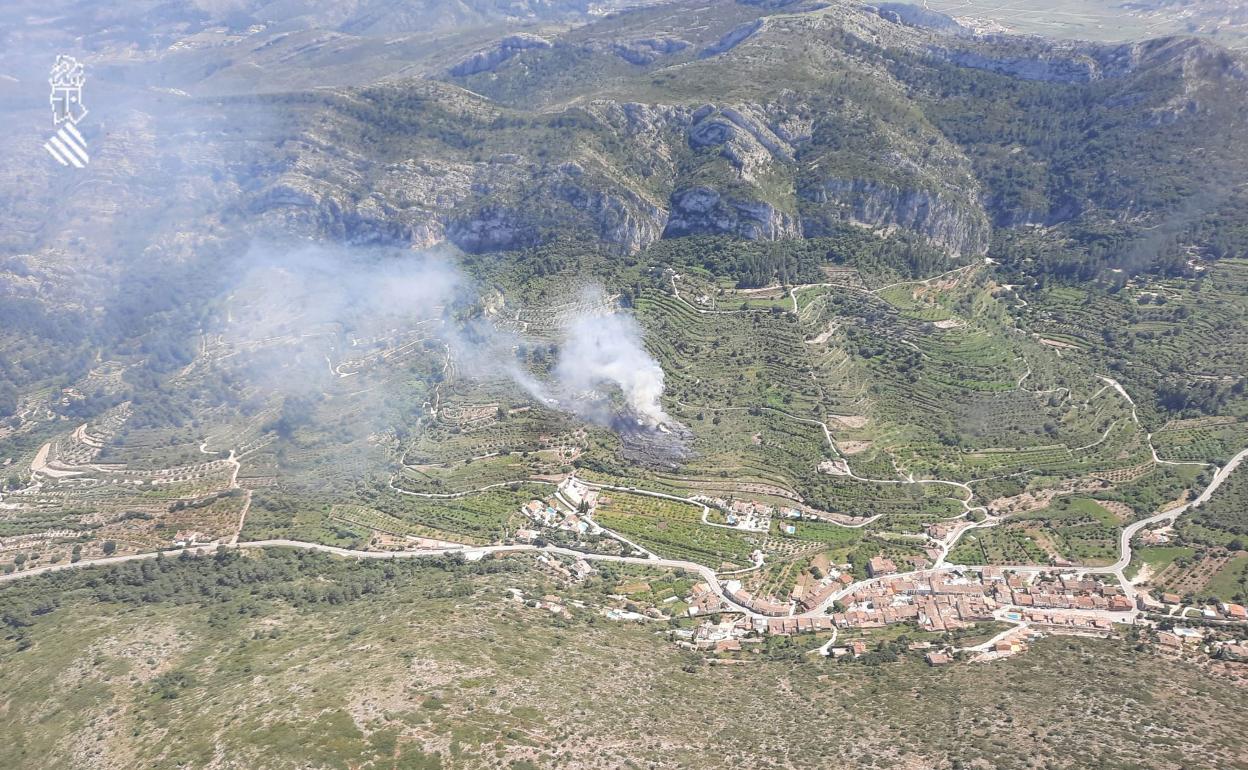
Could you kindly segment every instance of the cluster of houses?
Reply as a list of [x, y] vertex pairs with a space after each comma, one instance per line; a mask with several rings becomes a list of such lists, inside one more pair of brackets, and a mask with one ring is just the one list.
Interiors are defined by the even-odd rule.
[[[1214, 605], [1206, 605], [1197, 610], [1203, 620], [1220, 620], [1243, 621], [1248, 620], [1248, 611], [1243, 604], [1224, 602]], [[1164, 610], [1169, 606], [1177, 610], [1183, 609], [1183, 597], [1175, 593], [1164, 592], [1159, 594], [1160, 601], [1146, 594], [1142, 593], [1136, 597], [1141, 610]], [[1182, 610], [1180, 617], [1185, 614], [1187, 610]]]
[[[566, 618], [570, 618], [571, 614], [561, 597], [553, 594], [548, 594], [538, 598], [527, 598], [522, 590], [515, 588], [509, 588], [508, 593], [511, 600], [534, 609], [544, 610], [556, 615]], [[585, 606], [583, 602], [573, 602], [574, 606], [581, 608]]]
[[789, 535], [796, 534], [796, 522], [803, 520], [812, 521], [819, 521], [820, 517], [808, 511], [804, 512], [796, 508], [783, 506], [778, 507], [755, 501], [722, 498], [707, 496], [696, 496], [690, 499], [723, 512], [726, 525], [743, 531], [756, 532], [770, 532], [772, 519], [779, 519], [781, 531]]
[[729, 580], [724, 583], [724, 589], [734, 602], [762, 615], [779, 616], [790, 615], [792, 611], [792, 604], [785, 602], [778, 602], [769, 597], [756, 596], [742, 586], [741, 582], [736, 580]]
[[[1041, 574], [1029, 583], [1017, 575], [995, 577], [1008, 591], [1009, 603], [1022, 608], [1090, 610], [1102, 610], [1112, 612], [1130, 612], [1136, 607], [1117, 585], [1074, 575], [1047, 575]], [[1000, 570], [995, 570], [995, 575], [1000, 575]]]
[[1175, 651], [1181, 651], [1200, 648], [1204, 644], [1208, 652], [1215, 653], [1222, 650], [1224, 657], [1240, 660], [1248, 660], [1248, 648], [1242, 640], [1213, 640], [1209, 631], [1191, 627], [1177, 626], [1167, 630], [1159, 630], [1156, 635], [1158, 644], [1163, 648]]
[[772, 518], [775, 512], [772, 506], [750, 501], [741, 500], [727, 501], [716, 499], [712, 499], [707, 503], [724, 511], [726, 525], [746, 531], [766, 532], [770, 530]]
[[520, 511], [531, 521], [531, 526], [516, 530], [514, 537], [517, 542], [530, 543], [540, 538], [542, 529], [554, 529], [566, 531], [578, 535], [592, 534], [600, 530], [588, 517], [574, 512], [570, 513], [563, 511], [543, 500], [533, 499], [524, 505]]
[[932, 576], [886, 579], [861, 587], [841, 600], [844, 609], [832, 614], [833, 624], [839, 628], [873, 628], [900, 622], [913, 622], [925, 630], [942, 631], [963, 628], [979, 621], [990, 620], [1001, 604], [986, 592], [987, 585], [974, 578], [975, 573], [968, 573], [969, 577], [943, 571]]
[[546, 554], [540, 554], [537, 559], [538, 569], [563, 583], [579, 583], [595, 573], [595, 569], [584, 559], [578, 558], [569, 566], [560, 559], [551, 557]]
[[591, 511], [601, 503], [605, 503], [610, 501], [600, 500], [601, 492], [590, 487], [575, 476], [569, 476], [560, 483], [557, 489], [557, 494], [565, 500], [571, 508], [578, 509], [582, 507]]
[[[1116, 612], [1131, 612], [1134, 604], [1114, 585], [1071, 574], [1036, 574], [1007, 573], [999, 568], [987, 567], [976, 570], [942, 570], [920, 575], [890, 576], [888, 559], [878, 559], [871, 567], [881, 577], [840, 596], [831, 613], [795, 615], [792, 607], [754, 598], [734, 580], [723, 585], [731, 599], [758, 614], [725, 620], [712, 628], [706, 623], [686, 641], [702, 649], [723, 640], [719, 636], [731, 629], [730, 639], [766, 633], [785, 635], [841, 629], [870, 629], [903, 622], [913, 623], [920, 629], [939, 632], [959, 629], [996, 618], [998, 611], [1013, 611], [1012, 619], [1042, 626], [1106, 633], [1112, 631]], [[730, 611], [707, 583], [697, 583], [686, 600], [690, 617]], [[847, 574], [837, 573], [799, 603], [808, 613], [853, 583]]]

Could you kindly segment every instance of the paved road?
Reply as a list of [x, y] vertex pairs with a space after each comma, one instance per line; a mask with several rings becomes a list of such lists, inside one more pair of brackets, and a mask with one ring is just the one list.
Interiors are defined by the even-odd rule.
[[1164, 521], [1173, 521], [1181, 514], [1208, 501], [1212, 495], [1248, 455], [1248, 447], [1233, 457], [1225, 466], [1217, 470], [1212, 480], [1197, 498], [1182, 505], [1131, 524], [1122, 531], [1120, 538], [1120, 559], [1105, 570], [1117, 576], [1129, 596], [1134, 599], [1136, 593], [1135, 588], [1127, 581], [1123, 572], [1130, 562], [1132, 556], [1131, 552], [1130, 541], [1140, 530]]
[[[348, 558], [375, 559], [419, 558], [455, 554], [460, 554], [473, 561], [495, 553], [530, 552], [544, 551], [587, 560], [664, 567], [698, 574], [727, 606], [756, 618], [757, 613], [733, 600], [724, 590], [715, 571], [707, 566], [686, 561], [657, 558], [625, 557], [603, 554], [592, 554], [554, 546], [540, 548], [530, 545], [463, 546], [414, 551], [385, 552], [356, 550], [295, 540], [274, 539], [270, 540], [225, 543], [220, 547], [246, 549], [281, 547], [309, 549]], [[1116, 576], [1129, 596], [1134, 598], [1135, 592], [1122, 574], [1131, 558], [1130, 541], [1139, 530], [1161, 521], [1172, 520], [1182, 513], [1205, 502], [1248, 455], [1247, 448], [1231, 459], [1226, 466], [1218, 470], [1211, 482], [1197, 498], [1183, 505], [1137, 522], [1124, 529], [1120, 542], [1120, 560], [1107, 567], [1075, 567], [1074, 571], [1082, 573], [1110, 573]], [[108, 565], [155, 558], [157, 551], [70, 563], [48, 565], [0, 576], [0, 583], [52, 572], [98, 565]], [[942, 567], [896, 574], [856, 582], [831, 595], [819, 607], [789, 617], [815, 617], [824, 615], [833, 602], [880, 581], [928, 576], [950, 568]], [[1035, 565], [1002, 565], [1000, 569], [1023, 573], [1051, 571], [1054, 567]], [[170, 556], [178, 551], [165, 551]]]
[[[344, 557], [371, 559], [419, 558], [456, 554], [479, 558], [490, 553], [538, 550], [535, 546], [526, 545], [504, 546], [462, 546], [416, 551], [393, 552], [352, 550], [318, 543], [280, 539], [231, 543], [209, 544], [185, 549], [189, 550], [225, 548], [248, 550], [276, 547], [297, 548], [318, 551]], [[154, 551], [68, 563], [45, 565], [6, 575], [0, 575], [0, 583], [12, 581], [37, 575], [73, 569], [112, 565], [129, 562], [153, 559], [163, 553], [166, 557], [177, 556], [184, 548], [158, 552]]]

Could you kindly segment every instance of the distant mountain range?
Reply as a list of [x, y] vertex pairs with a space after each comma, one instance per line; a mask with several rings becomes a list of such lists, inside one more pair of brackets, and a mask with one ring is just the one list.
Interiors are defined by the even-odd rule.
[[[12, 74], [2, 90], [14, 130], [0, 139], [6, 171], [0, 184], [0, 215], [8, 223], [0, 247], [25, 278], [6, 277], [6, 295], [73, 303], [77, 273], [121, 276], [141, 253], [146, 263], [183, 262], [231, 239], [288, 235], [423, 247], [447, 242], [469, 252], [531, 247], [557, 237], [588, 239], [627, 254], [663, 238], [709, 233], [759, 240], [806, 238], [847, 226], [912, 235], [952, 255], [1034, 260], [1071, 276], [1138, 269], [1214, 247], [1207, 223], [1244, 220], [1242, 179], [1248, 178], [1248, 69], [1243, 58], [1203, 39], [1174, 37], [1115, 46], [973, 33], [947, 17], [901, 4], [799, 2], [777, 5], [679, 2], [604, 15], [586, 3], [478, 4], [371, 2], [341, 4], [203, 3], [190, 12], [151, 2], [110, 10], [72, 2], [41, 18], [32, 3], [6, 9], [6, 62], [23, 71], [44, 68], [63, 40], [88, 63], [86, 136], [96, 160], [73, 179], [41, 157], [47, 85]], [[460, 30], [452, 35], [427, 35], [445, 24]], [[48, 211], [74, 213], [49, 221]]]

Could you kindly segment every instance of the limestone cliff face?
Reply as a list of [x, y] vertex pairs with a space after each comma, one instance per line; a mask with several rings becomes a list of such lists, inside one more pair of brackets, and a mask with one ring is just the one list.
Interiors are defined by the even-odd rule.
[[1206, 40], [1191, 38], [1163, 38], [1115, 46], [1096, 45], [1083, 43], [1032, 43], [1032, 50], [1020, 49], [1020, 39], [1004, 37], [985, 38], [980, 49], [930, 47], [928, 54], [967, 68], [991, 71], [1025, 80], [1066, 83], [1081, 83], [1125, 77], [1143, 68], [1161, 68], [1177, 66], [1185, 77], [1199, 82], [1221, 77], [1243, 80], [1246, 76], [1244, 65], [1227, 51]]
[[674, 54], [688, 48], [691, 44], [687, 41], [679, 38], [668, 36], [657, 36], [632, 40], [624, 40], [614, 41], [609, 48], [617, 55], [629, 63], [642, 66], [652, 64], [660, 58]]
[[739, 25], [722, 36], [718, 41], [702, 50], [699, 55], [703, 58], [707, 58], [725, 53], [731, 50], [764, 29], [767, 19], [761, 18], [754, 21]]
[[548, 49], [552, 47], [552, 43], [540, 37], [528, 34], [520, 33], [507, 36], [488, 48], [471, 55], [450, 68], [449, 74], [458, 77], [465, 77], [483, 72], [492, 71], [502, 64], [524, 51], [534, 49]]
[[1055, 57], [1046, 54], [1033, 57], [1007, 56], [998, 57], [976, 51], [964, 50], [949, 51], [935, 50], [934, 54], [959, 66], [994, 72], [1025, 80], [1066, 83], [1084, 83], [1101, 78], [1102, 72], [1097, 61], [1089, 56]]
[[534, 223], [522, 210], [501, 206], [485, 206], [467, 217], [453, 219], [446, 228], [446, 238], [467, 252], [477, 252], [523, 248], [540, 243], [539, 233]]
[[807, 237], [822, 235], [830, 221], [843, 221], [880, 229], [898, 228], [915, 232], [956, 254], [983, 254], [987, 249], [991, 229], [982, 209], [953, 201], [946, 196], [915, 188], [904, 188], [869, 179], [827, 178], [816, 186], [803, 191], [804, 206], [803, 231]]
[[[612, 136], [621, 148], [611, 155], [583, 146], [559, 147], [562, 160], [543, 162], [512, 152], [473, 162], [421, 159], [376, 166], [356, 157], [345, 163], [336, 145], [308, 143], [297, 165], [254, 199], [253, 208], [291, 228], [358, 241], [397, 239], [422, 248], [446, 240], [469, 252], [533, 247], [554, 232], [574, 230], [624, 252], [637, 252], [662, 237], [720, 233], [758, 241], [820, 236], [845, 222], [881, 229], [909, 230], [956, 254], [980, 254], [987, 248], [989, 228], [985, 215], [970, 196], [916, 182], [892, 184], [873, 179], [837, 174], [831, 163], [816, 154], [814, 163], [826, 174], [804, 183], [803, 152], [812, 141], [814, 115], [802, 103], [683, 106], [597, 101], [584, 108], [601, 133]], [[370, 179], [368, 195], [358, 196], [361, 177]]]
[[793, 216], [764, 201], [729, 197], [710, 187], [699, 186], [679, 191], [671, 197], [671, 211], [664, 234], [667, 238], [695, 234], [730, 234], [753, 240], [776, 240], [801, 237], [800, 227]]

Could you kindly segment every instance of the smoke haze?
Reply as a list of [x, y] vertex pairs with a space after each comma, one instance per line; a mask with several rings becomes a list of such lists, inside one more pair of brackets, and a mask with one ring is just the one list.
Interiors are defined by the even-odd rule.
[[623, 394], [630, 414], [651, 429], [670, 422], [660, 402], [664, 386], [664, 374], [662, 368], [643, 347], [641, 330], [633, 317], [620, 314], [575, 316], [568, 324], [558, 363], [554, 370], [556, 381], [563, 387], [573, 392], [598, 389], [604, 385], [617, 386]]
[[586, 289], [572, 311], [558, 322], [557, 357], [547, 372], [532, 373], [518, 362], [516, 350], [546, 346], [546, 342], [501, 330], [480, 312], [480, 291], [444, 252], [302, 244], [288, 247], [266, 244], [252, 246], [240, 265], [239, 278], [228, 300], [222, 340], [232, 348], [249, 351], [249, 379], [261, 387], [287, 393], [302, 393], [351, 374], [340, 369], [355, 343], [383, 339], [413, 344], [422, 338], [446, 347], [457, 370], [470, 378], [507, 378], [542, 403], [607, 427], [624, 415], [650, 430], [670, 422], [661, 405], [665, 374], [657, 361], [644, 349], [642, 329], [630, 315], [614, 311], [601, 288]]

